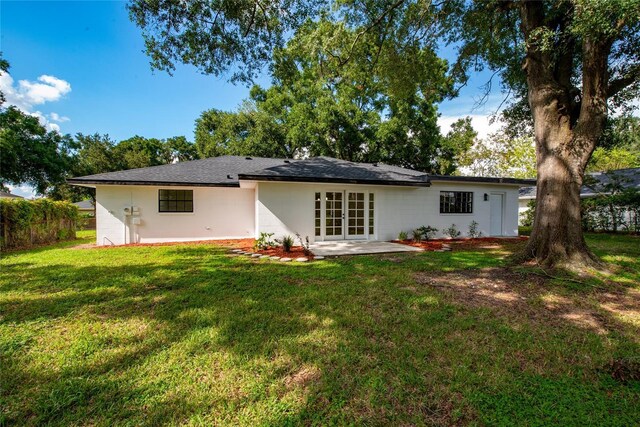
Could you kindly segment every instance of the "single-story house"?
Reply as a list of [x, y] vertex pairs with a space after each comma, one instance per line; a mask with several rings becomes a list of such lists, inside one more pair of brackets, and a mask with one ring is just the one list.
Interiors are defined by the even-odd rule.
[[[606, 195], [610, 193], [611, 186], [615, 185], [621, 188], [637, 188], [640, 192], [640, 168], [627, 168], [605, 172], [600, 172], [588, 173], [585, 178], [581, 191], [580, 197], [584, 199], [594, 197], [598, 195]], [[529, 186], [525, 187], [521, 187], [519, 191], [519, 196], [518, 209], [520, 221], [522, 220], [523, 216], [529, 209], [528, 203], [536, 198], [536, 186]]]
[[435, 227], [442, 231], [454, 224], [463, 236], [467, 234], [470, 222], [476, 221], [485, 236], [518, 236], [518, 191], [521, 186], [531, 185], [533, 180], [429, 175], [419, 171], [378, 163], [367, 164], [350, 162], [327, 157], [318, 157], [297, 160], [234, 156], [222, 156], [160, 166], [98, 174], [69, 179], [70, 184], [96, 188], [97, 245], [222, 239], [255, 238], [262, 232], [273, 233], [277, 237], [297, 234], [309, 237], [311, 242], [334, 240], [391, 240], [397, 238], [400, 231], [408, 232], [423, 225]]

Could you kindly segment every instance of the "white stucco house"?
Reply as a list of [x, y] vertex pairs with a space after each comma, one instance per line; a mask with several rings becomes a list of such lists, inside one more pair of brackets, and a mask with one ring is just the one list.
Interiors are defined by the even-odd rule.
[[454, 224], [466, 236], [470, 222], [476, 221], [484, 236], [518, 236], [518, 192], [520, 187], [534, 184], [532, 180], [428, 175], [414, 170], [382, 164], [356, 163], [324, 157], [297, 160], [231, 156], [223, 156], [193, 161], [73, 178], [68, 183], [96, 188], [97, 245], [246, 238], [257, 237], [260, 232], [274, 233], [276, 237], [298, 233], [312, 241], [345, 240], [391, 240], [397, 238], [399, 231], [410, 231], [425, 224], [442, 230]]

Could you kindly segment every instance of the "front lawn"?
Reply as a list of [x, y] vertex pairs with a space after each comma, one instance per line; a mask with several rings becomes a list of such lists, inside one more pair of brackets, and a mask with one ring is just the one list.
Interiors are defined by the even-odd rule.
[[640, 239], [632, 236], [589, 235], [590, 246], [604, 259], [619, 266], [615, 273], [598, 279], [558, 280], [536, 269], [506, 268], [504, 258], [523, 242], [455, 248], [453, 252], [427, 252], [332, 259], [308, 264], [289, 264], [230, 256], [225, 248], [207, 244], [102, 248], [85, 248], [94, 236], [83, 232], [83, 240], [3, 255], [0, 265], [0, 424], [113, 425], [203, 424], [208, 425], [388, 424], [393, 425], [639, 425], [640, 417]]

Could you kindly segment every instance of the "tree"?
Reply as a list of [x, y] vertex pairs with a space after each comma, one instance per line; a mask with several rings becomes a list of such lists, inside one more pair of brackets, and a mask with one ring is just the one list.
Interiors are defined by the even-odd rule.
[[[107, 135], [101, 135], [97, 134], [89, 135], [79, 133], [73, 138], [72, 147], [73, 155], [65, 172], [65, 178], [80, 176], [90, 175], [121, 170], [126, 166], [121, 156], [117, 155], [115, 151], [116, 143]], [[89, 198], [95, 203], [95, 188], [68, 185], [66, 182], [61, 182], [50, 190], [48, 194], [52, 199], [79, 201]]]
[[[434, 173], [446, 173], [455, 169], [457, 156], [471, 144], [462, 144], [455, 129], [448, 138], [441, 137], [437, 121], [437, 109], [434, 104], [451, 92], [451, 85], [445, 76], [446, 66], [430, 57], [414, 66], [415, 74], [401, 85], [376, 74], [376, 68], [367, 59], [377, 55], [379, 48], [374, 42], [367, 42], [351, 55], [360, 59], [341, 64], [337, 54], [358, 39], [358, 33], [322, 18], [316, 22], [309, 21], [298, 30], [284, 47], [274, 53], [272, 86], [266, 89], [256, 86], [252, 88], [250, 97], [237, 112], [207, 111], [196, 122], [196, 143], [203, 156], [226, 154], [284, 157], [325, 155], [351, 161], [384, 162]], [[327, 56], [326, 49], [332, 49], [332, 55]]]
[[[181, 161], [192, 160], [198, 157], [195, 146], [182, 136], [165, 139], [145, 138], [140, 136], [135, 136], [117, 143], [107, 135], [86, 135], [79, 133], [72, 140], [70, 147], [71, 156], [65, 171], [65, 178], [77, 176], [83, 176], [128, 169], [161, 165]], [[54, 199], [61, 199], [77, 201], [89, 198], [95, 202], [95, 190], [87, 187], [71, 186], [61, 182], [50, 189], [47, 194]]]
[[0, 110], [0, 172], [0, 183], [3, 187], [5, 183], [17, 185], [28, 184], [32, 186], [38, 194], [45, 194], [51, 186], [63, 182], [66, 170], [70, 162], [70, 154], [71, 138], [67, 135], [62, 135], [54, 131], [47, 131], [39, 122], [38, 118], [26, 114], [15, 107], [11, 106]]
[[185, 136], [176, 136], [168, 138], [164, 141], [164, 145], [162, 157], [162, 163], [166, 164], [178, 162], [194, 160], [198, 158], [198, 153], [195, 145], [187, 140]]
[[124, 163], [123, 169], [130, 169], [147, 167], [160, 165], [164, 163], [164, 142], [155, 138], [146, 138], [137, 135], [119, 142], [114, 148], [114, 154], [120, 161]]
[[608, 118], [605, 129], [587, 166], [587, 171], [591, 172], [600, 171], [610, 171], [618, 169], [640, 167], [640, 118], [626, 115], [613, 118]]
[[295, 29], [318, 9], [316, 0], [281, 0], [265, 2], [241, 2], [230, 0], [220, 0], [213, 2], [206, 0], [134, 0], [129, 3], [130, 18], [142, 29], [147, 52], [151, 58], [153, 67], [170, 72], [174, 70], [176, 61], [195, 65], [205, 74], [221, 75], [232, 70], [231, 80], [249, 82], [270, 60], [273, 49], [284, 45], [286, 33]]
[[490, 135], [487, 139], [477, 140], [471, 149], [464, 154], [461, 164], [470, 175], [481, 176], [528, 178], [536, 178], [536, 163], [535, 144], [532, 137], [512, 137], [503, 131]]
[[[0, 50], [0, 74], [5, 73], [7, 73], [10, 67], [10, 65], [7, 60], [4, 59], [3, 56], [2, 52]], [[0, 107], [3, 103], [4, 105], [5, 99], [4, 94], [1, 90], [0, 93]]]
[[586, 246], [580, 224], [580, 192], [587, 163], [604, 129], [610, 104], [622, 104], [637, 91], [640, 73], [640, 53], [637, 47], [640, 41], [639, 1], [607, 1], [609, 2], [579, 0], [555, 2], [529, 1], [456, 4], [457, 12], [450, 3], [439, 9], [448, 16], [442, 28], [452, 41], [462, 42], [461, 53], [457, 64], [460, 69], [466, 69], [474, 59], [482, 60], [503, 77], [503, 81], [515, 94], [517, 99], [526, 99], [533, 122], [533, 131], [536, 141], [538, 189], [536, 203], [536, 215], [531, 235], [521, 259], [534, 258], [546, 266], [565, 265], [575, 269], [599, 264], [597, 259]]

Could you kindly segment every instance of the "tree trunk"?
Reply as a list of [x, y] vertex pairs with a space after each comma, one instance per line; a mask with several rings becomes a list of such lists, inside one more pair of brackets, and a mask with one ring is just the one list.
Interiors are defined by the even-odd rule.
[[[582, 95], [580, 101], [576, 101], [570, 77], [571, 62], [554, 59], [549, 50], [542, 49], [535, 43], [528, 44], [524, 69], [527, 75], [528, 99], [533, 117], [536, 145], [537, 181], [536, 209], [532, 233], [524, 251], [520, 255], [521, 260], [534, 260], [547, 267], [561, 266], [574, 270], [601, 265], [598, 259], [588, 248], [585, 242], [582, 227], [580, 203], [580, 192], [587, 163], [603, 130], [607, 114], [607, 62], [611, 45], [609, 41], [594, 41], [587, 38], [582, 43]], [[544, 9], [541, 2], [527, 1], [520, 3], [521, 27], [526, 40], [544, 25]], [[570, 57], [574, 52], [568, 51], [561, 58]]]
[[583, 237], [580, 203], [580, 191], [582, 184], [582, 174], [579, 167], [573, 167], [569, 160], [556, 155], [548, 155], [538, 162], [538, 171], [536, 205], [534, 224], [530, 238], [521, 256], [523, 260], [534, 259], [546, 267], [568, 267], [574, 270], [598, 265], [598, 261], [594, 254], [589, 250]]

